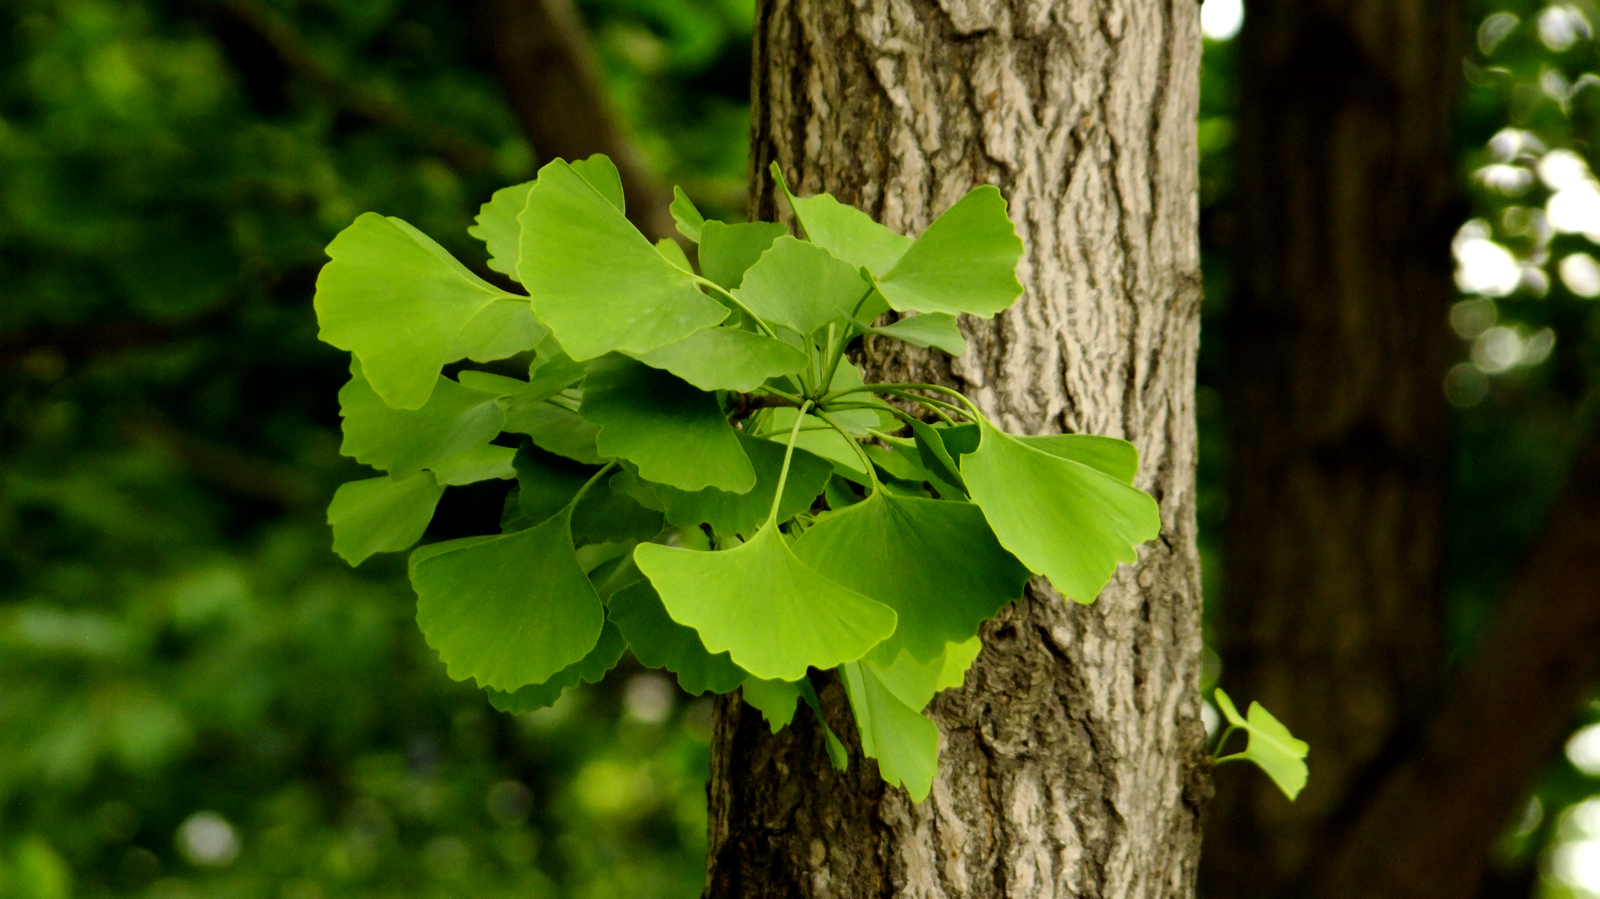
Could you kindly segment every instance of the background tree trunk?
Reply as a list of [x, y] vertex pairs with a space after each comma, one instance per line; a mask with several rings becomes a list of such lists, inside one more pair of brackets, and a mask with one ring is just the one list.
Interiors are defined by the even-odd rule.
[[[757, 10], [753, 123], [753, 217], [781, 217], [765, 167], [776, 160], [801, 192], [828, 191], [913, 234], [976, 183], [999, 185], [1028, 249], [1019, 274], [1028, 292], [1014, 309], [994, 321], [968, 321], [972, 350], [958, 362], [911, 355], [876, 360], [876, 374], [934, 379], [963, 388], [1011, 430], [1100, 432], [1134, 440], [1143, 458], [1139, 484], [1159, 500], [1165, 529], [1090, 607], [1074, 607], [1039, 589], [984, 629], [985, 648], [962, 690], [946, 693], [932, 707], [943, 734], [940, 772], [929, 800], [919, 805], [879, 782], [874, 763], [856, 755], [849, 772], [833, 772], [808, 713], [774, 738], [756, 713], [729, 699], [719, 705], [714, 737], [707, 896], [724, 899], [784, 896], [1050, 897], [1190, 896], [1197, 866], [1199, 808], [1209, 791], [1199, 714], [1199, 571], [1195, 548], [1193, 382], [1198, 333], [1197, 171], [1198, 5], [1191, 0], [1060, 0], [1047, 4], [997, 0], [764, 1]], [[853, 743], [848, 711], [836, 684], [822, 693], [834, 729]]]
[[1228, 336], [1231, 467], [1220, 637], [1224, 685], [1235, 696], [1259, 700], [1311, 745], [1309, 785], [1294, 805], [1246, 767], [1220, 771], [1202, 871], [1202, 893], [1216, 897], [1319, 896], [1342, 834], [1398, 759], [1411, 748], [1444, 674], [1441, 562], [1450, 419], [1441, 384], [1454, 349], [1444, 318], [1452, 298], [1449, 239], [1459, 222], [1451, 131], [1461, 72], [1463, 13], [1457, 0], [1258, 0], [1250, 4], [1240, 37], [1237, 275]]

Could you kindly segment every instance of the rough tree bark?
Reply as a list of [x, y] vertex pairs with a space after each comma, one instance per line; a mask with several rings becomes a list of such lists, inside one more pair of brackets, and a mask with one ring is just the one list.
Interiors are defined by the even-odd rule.
[[[1027, 292], [1016, 308], [993, 321], [967, 321], [972, 350], [956, 363], [918, 356], [877, 359], [877, 375], [923, 377], [961, 387], [1013, 431], [1087, 431], [1127, 437], [1142, 453], [1140, 482], [1160, 503], [1165, 529], [1090, 607], [1075, 607], [1038, 588], [984, 629], [985, 649], [960, 690], [946, 693], [931, 708], [942, 734], [940, 771], [930, 799], [919, 805], [881, 783], [871, 760], [835, 774], [806, 712], [785, 732], [772, 737], [757, 714], [732, 699], [719, 704], [713, 744], [707, 897], [1187, 897], [1197, 869], [1199, 808], [1209, 791], [1199, 714], [1199, 576], [1195, 547], [1193, 383], [1199, 309], [1195, 128], [1199, 58], [1198, 5], [1192, 0], [856, 0], [763, 0], [757, 12], [754, 87], [752, 216], [782, 217], [764, 169], [775, 160], [802, 192], [828, 191], [913, 234], [976, 183], [999, 185], [1027, 247], [1020, 273]], [[821, 691], [831, 722], [840, 735], [855, 733], [837, 684]]]
[[1237, 273], [1228, 337], [1231, 467], [1220, 639], [1224, 684], [1232, 693], [1261, 701], [1312, 746], [1310, 784], [1293, 805], [1250, 770], [1218, 771], [1218, 800], [1208, 820], [1201, 893], [1218, 897], [1354, 895], [1324, 892], [1342, 834], [1416, 735], [1414, 726], [1437, 698], [1443, 668], [1440, 561], [1450, 418], [1440, 385], [1454, 349], [1443, 322], [1452, 298], [1449, 241], [1457, 223], [1451, 124], [1460, 75], [1462, 10], [1457, 0], [1254, 0], [1240, 35]]

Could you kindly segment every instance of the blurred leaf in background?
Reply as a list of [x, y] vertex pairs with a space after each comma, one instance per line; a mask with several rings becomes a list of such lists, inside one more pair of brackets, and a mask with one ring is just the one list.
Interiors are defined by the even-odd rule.
[[[451, 682], [419, 636], [401, 561], [379, 556], [352, 573], [332, 554], [321, 508], [355, 464], [339, 458], [336, 392], [348, 375], [339, 354], [316, 342], [310, 294], [328, 239], [365, 209], [402, 217], [434, 235], [486, 279], [485, 251], [465, 230], [493, 189], [530, 177], [536, 159], [461, 7], [441, 2], [12, 0], [0, 20], [0, 896], [360, 897], [365, 896], [687, 896], [698, 892], [703, 869], [709, 707], [635, 666], [532, 717], [493, 712], [477, 689]], [[740, 204], [745, 173], [750, 8], [713, 0], [613, 0], [587, 7], [611, 97], [649, 164], [725, 215]], [[445, 499], [434, 537], [498, 513], [500, 498], [467, 489]]]

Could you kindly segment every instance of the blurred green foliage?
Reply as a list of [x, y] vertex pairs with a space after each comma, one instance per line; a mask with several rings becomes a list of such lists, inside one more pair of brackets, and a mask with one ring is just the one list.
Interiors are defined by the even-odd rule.
[[[351, 572], [330, 551], [322, 511], [334, 487], [358, 469], [338, 456], [336, 391], [347, 375], [340, 354], [317, 343], [309, 296], [325, 243], [362, 210], [403, 216], [490, 278], [465, 226], [492, 190], [531, 173], [535, 160], [459, 4], [419, 0], [5, 0], [0, 5], [0, 899], [75, 897], [693, 896], [702, 880], [709, 705], [683, 701], [669, 682], [631, 667], [541, 713], [515, 718], [490, 711], [479, 690], [449, 681], [413, 625], [414, 603], [398, 559], [378, 558]], [[1442, 389], [1461, 409], [1450, 565], [1456, 646], [1464, 652], [1537, 531], [1595, 395], [1600, 309], [1572, 256], [1597, 253], [1600, 229], [1552, 227], [1553, 185], [1539, 166], [1552, 150], [1571, 150], [1586, 167], [1557, 184], [1584, 190], [1600, 164], [1600, 11], [1591, 0], [1477, 0], [1461, 125], [1464, 237], [1501, 247], [1500, 268], [1471, 280], [1449, 323], [1462, 337], [1460, 364]], [[658, 174], [686, 186], [709, 213], [736, 217], [744, 195], [751, 0], [588, 0], [582, 4], [615, 107]], [[1202, 424], [1201, 517], [1208, 593], [1217, 589], [1227, 430], [1219, 395], [1227, 294], [1234, 66], [1231, 42], [1207, 40], [1200, 128], [1207, 306], [1198, 403]], [[1545, 865], [1544, 893], [1572, 897], [1600, 893], [1600, 807], [1581, 803], [1600, 788], [1600, 731], [1581, 731], [1501, 846], [1509, 871]], [[469, 534], [500, 507], [492, 488], [452, 490], [429, 537]], [[1582, 204], [1555, 218], [1581, 224]]]
[[[336, 400], [347, 362], [317, 341], [309, 296], [327, 241], [359, 212], [373, 208], [414, 222], [482, 272], [485, 253], [464, 231], [491, 190], [531, 174], [534, 160], [459, 6], [440, 2], [10, 0], [0, 12], [0, 897], [137, 896], [168, 897], [693, 896], [702, 876], [710, 706], [683, 701], [669, 681], [632, 667], [538, 715], [515, 718], [491, 711], [479, 690], [449, 680], [418, 634], [401, 560], [377, 559], [352, 572], [331, 553], [322, 510], [334, 487], [357, 468], [339, 457]], [[615, 102], [658, 171], [736, 204], [743, 190], [750, 5], [720, 0], [607, 0], [586, 7]], [[466, 490], [443, 508], [433, 536], [451, 536], [499, 501]]]

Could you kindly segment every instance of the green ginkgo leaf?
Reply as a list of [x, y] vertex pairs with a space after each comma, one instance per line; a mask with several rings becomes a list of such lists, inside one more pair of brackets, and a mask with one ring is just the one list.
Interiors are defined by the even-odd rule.
[[1213, 695], [1228, 724], [1246, 731], [1248, 739], [1245, 751], [1220, 758], [1216, 762], [1232, 759], [1248, 760], [1263, 770], [1292, 802], [1308, 781], [1308, 768], [1304, 760], [1310, 750], [1307, 743], [1292, 736], [1289, 730], [1257, 702], [1251, 702], [1247, 716], [1241, 716], [1231, 699], [1220, 688]]
[[840, 202], [827, 193], [802, 198], [794, 196], [789, 189], [778, 166], [774, 162], [771, 171], [805, 232], [807, 239], [855, 267], [865, 267], [874, 274], [881, 275], [889, 271], [913, 243], [912, 239], [899, 234], [876, 222], [864, 212]]
[[1137, 450], [1130, 442], [1120, 439], [1088, 434], [1055, 434], [1019, 437], [1026, 445], [1065, 459], [1069, 459], [1091, 467], [1131, 486], [1137, 476], [1139, 461]]
[[401, 410], [389, 407], [369, 386], [362, 365], [353, 362], [351, 380], [339, 391], [344, 437], [340, 453], [372, 466], [398, 475], [429, 468], [467, 450], [483, 446], [500, 433], [506, 415], [495, 395], [467, 388], [445, 377], [434, 376], [439, 383], [421, 409]]
[[892, 640], [879, 644], [860, 663], [872, 670], [883, 685], [908, 707], [919, 710], [925, 708], [937, 693], [943, 690], [962, 686], [966, 672], [982, 649], [981, 638], [975, 635], [963, 641], [950, 643], [937, 655], [930, 659], [920, 660]]
[[794, 543], [794, 555], [825, 577], [895, 609], [899, 627], [888, 644], [903, 645], [916, 659], [934, 659], [944, 652], [947, 643], [971, 639], [980, 624], [1021, 595], [1031, 573], [997, 542], [981, 511], [970, 503], [895, 496], [878, 490], [864, 501], [823, 516]]
[[670, 238], [663, 238], [656, 241], [654, 246], [661, 255], [676, 267], [684, 271], [692, 271], [693, 267], [681, 245], [676, 241]]
[[423, 536], [444, 489], [430, 473], [422, 472], [403, 478], [378, 477], [348, 482], [338, 488], [328, 509], [327, 517], [333, 531], [333, 550], [355, 567], [374, 553], [406, 550]]
[[619, 170], [609, 158], [603, 154], [595, 154], [585, 159], [572, 161], [568, 164], [572, 170], [586, 181], [620, 213], [626, 214], [625, 196]]
[[518, 274], [529, 291], [535, 314], [573, 360], [584, 361], [616, 350], [643, 353], [721, 322], [728, 310], [701, 292], [692, 275], [669, 262], [626, 218], [620, 209], [567, 163], [557, 159], [543, 167], [518, 220], [521, 228]]
[[775, 734], [791, 722], [801, 696], [799, 683], [779, 680], [766, 680], [750, 677], [742, 683], [741, 692], [743, 700], [761, 713], [767, 722], [771, 732]]
[[490, 704], [499, 711], [510, 713], [525, 713], [552, 706], [566, 690], [581, 683], [597, 683], [618, 664], [627, 648], [627, 644], [616, 624], [608, 618], [594, 647], [580, 660], [556, 673], [543, 683], [527, 685], [511, 692], [490, 689], [486, 690]]
[[610, 600], [608, 616], [620, 628], [635, 656], [644, 666], [665, 668], [673, 672], [684, 690], [694, 696], [706, 692], [727, 693], [747, 680], [748, 674], [733, 663], [728, 653], [711, 654], [705, 647], [696, 631], [672, 620], [649, 581], [641, 580], [618, 592]]
[[975, 636], [965, 641], [948, 645], [940, 674], [935, 683], [935, 691], [960, 688], [964, 685], [966, 673], [983, 649], [981, 637]]
[[470, 322], [487, 307], [503, 298], [519, 299], [481, 280], [430, 238], [401, 220], [366, 212], [336, 236], [326, 249], [330, 259], [318, 276], [314, 303], [322, 340], [356, 355], [375, 391], [389, 407], [414, 411], [429, 399], [443, 365], [452, 360], [452, 349]]
[[861, 276], [857, 268], [818, 246], [787, 236], [777, 238], [744, 275], [744, 281], [735, 294], [750, 311], [768, 323], [781, 325], [807, 336], [835, 321], [845, 323], [855, 314], [870, 285]]
[[[966, 483], [955, 455], [948, 450], [944, 434], [946, 429], [936, 429], [917, 419], [907, 419], [913, 433], [913, 439], [923, 467], [927, 470], [942, 494], [950, 499], [966, 491]], [[957, 492], [953, 494], [946, 491], [945, 486], [955, 487]]]
[[545, 402], [520, 408], [508, 414], [502, 429], [508, 432], [527, 435], [536, 446], [586, 465], [598, 465], [604, 461], [598, 446], [598, 427], [578, 413], [554, 403]]
[[886, 274], [878, 278], [878, 287], [893, 308], [899, 311], [965, 313], [987, 318], [1011, 306], [1023, 291], [1014, 271], [1024, 249], [1007, 214], [1005, 200], [997, 189], [986, 184], [971, 191], [937, 218]]
[[682, 340], [633, 357], [649, 366], [668, 371], [703, 391], [726, 390], [750, 393], [771, 378], [800, 372], [809, 363], [805, 353], [788, 344], [765, 335], [731, 328], [719, 327], [696, 332]]
[[658, 511], [644, 507], [630, 496], [610, 488], [607, 483], [602, 482], [593, 487], [582, 499], [573, 514], [573, 531], [577, 542], [595, 544], [604, 543], [623, 544], [651, 539], [662, 532], [664, 526], [663, 515]]
[[677, 229], [682, 236], [698, 244], [701, 239], [701, 234], [706, 220], [681, 187], [673, 186], [674, 199], [668, 209], [675, 222]]
[[[1132, 444], [1122, 439], [1086, 434], [1047, 434], [1043, 435], [1013, 435], [1016, 439], [1029, 446], [1062, 458], [1073, 460], [1105, 473], [1126, 484], [1132, 484], [1137, 474], [1138, 466], [1138, 452]], [[981, 428], [976, 424], [963, 424], [958, 426], [934, 428], [935, 432], [942, 442], [950, 457], [957, 459], [977, 449], [981, 436]]]
[[[514, 457], [519, 503], [527, 522], [538, 523], [564, 511], [595, 474], [595, 470], [531, 446], [524, 446]], [[659, 511], [645, 508], [634, 499], [602, 482], [592, 486], [572, 512], [570, 525], [577, 543], [602, 543], [649, 539], [662, 531], [663, 519]]]
[[[856, 451], [854, 442], [816, 416], [807, 414], [792, 442], [795, 446], [831, 463], [839, 473], [861, 484], [868, 483], [869, 479], [860, 453]], [[790, 435], [799, 410], [793, 407], [781, 407], [767, 410], [762, 417], [761, 437], [785, 446], [790, 440]]]
[[516, 452], [515, 448], [492, 445], [485, 445], [460, 452], [434, 465], [431, 469], [440, 485], [456, 486], [494, 479], [513, 479], [516, 474], [512, 463]]
[[653, 584], [671, 618], [696, 630], [710, 653], [728, 652], [735, 664], [761, 679], [796, 680], [804, 676], [808, 667], [828, 668], [857, 659], [894, 632], [896, 618], [893, 609], [825, 578], [797, 558], [774, 523], [767, 524], [748, 543], [720, 552], [702, 552], [647, 543], [635, 549], [635, 562]]
[[488, 202], [482, 204], [475, 220], [475, 225], [467, 229], [468, 234], [483, 241], [489, 253], [488, 268], [513, 278], [517, 278], [517, 262], [519, 254], [520, 228], [517, 220], [534, 182], [529, 181], [495, 191]]
[[1033, 571], [1047, 576], [1058, 591], [1080, 603], [1092, 602], [1114, 573], [1118, 564], [1137, 560], [1136, 546], [1160, 534], [1159, 510], [1153, 498], [1096, 469], [1037, 449], [980, 421], [981, 437], [978, 448], [962, 458], [962, 472], [974, 503], [982, 510], [1000, 543]]
[[[689, 493], [662, 484], [650, 488], [652, 498], [672, 524], [687, 527], [708, 523], [720, 538], [749, 537], [756, 532], [769, 514], [782, 470], [785, 447], [770, 441], [751, 438], [740, 434], [739, 438], [756, 472], [756, 486], [744, 493], [733, 493], [710, 488]], [[777, 519], [784, 521], [810, 508], [833, 472], [833, 466], [823, 459], [797, 448], [793, 455]]]
[[704, 223], [699, 244], [699, 261], [702, 273], [708, 279], [731, 291], [740, 286], [748, 271], [775, 241], [787, 235], [787, 229], [780, 224], [761, 222], [727, 224], [719, 221], [709, 220]]
[[697, 389], [677, 377], [622, 356], [613, 355], [591, 362], [580, 413], [599, 428], [598, 451], [604, 457], [619, 457], [634, 464], [644, 479], [690, 491], [711, 487], [741, 494], [755, 486], [755, 470], [713, 395]]
[[927, 798], [937, 771], [939, 732], [937, 726], [917, 709], [905, 705], [881, 682], [871, 666], [848, 662], [841, 667], [847, 692], [856, 720], [864, 754], [878, 760], [880, 774], [885, 782], [904, 787], [913, 800], [919, 802]]
[[487, 362], [506, 358], [532, 349], [549, 333], [533, 316], [530, 304], [526, 298], [501, 298], [488, 305], [469, 321], [455, 341], [448, 355], [450, 360], [469, 359], [479, 362]]
[[603, 606], [574, 552], [569, 515], [561, 513], [533, 527], [501, 535], [463, 538], [420, 548], [411, 556], [410, 577], [418, 596], [418, 622], [429, 646], [437, 650], [452, 679], [473, 678], [482, 686], [509, 692], [550, 679], [554, 674], [584, 658], [596, 644], [603, 625]]
[[962, 355], [966, 350], [966, 341], [959, 328], [955, 316], [948, 313], [925, 313], [901, 318], [895, 322], [882, 326], [868, 329], [869, 333], [891, 337], [921, 347], [932, 347], [953, 355]]

